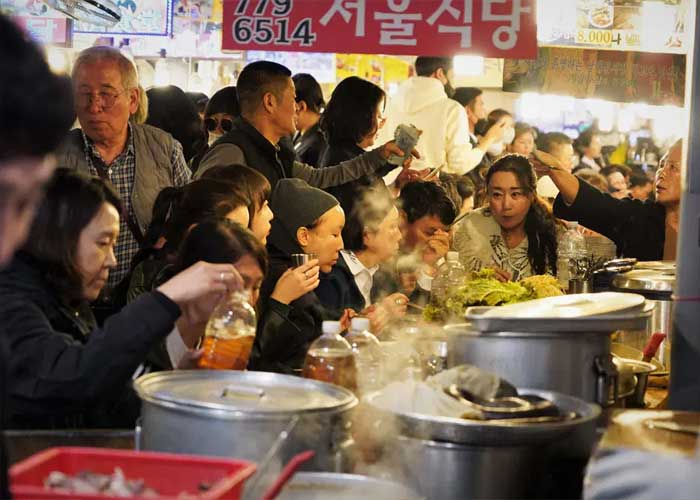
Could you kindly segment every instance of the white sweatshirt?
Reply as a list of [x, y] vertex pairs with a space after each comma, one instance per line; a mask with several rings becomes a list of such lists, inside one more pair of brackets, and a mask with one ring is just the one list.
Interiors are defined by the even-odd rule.
[[[387, 105], [386, 114], [387, 120], [380, 133], [379, 144], [393, 139], [394, 131], [399, 124], [412, 124], [422, 131], [417, 147], [422, 159], [413, 161], [412, 168], [417, 170], [444, 165], [442, 171], [448, 173], [464, 174], [475, 168], [483, 158], [484, 152], [477, 148], [472, 148], [469, 138], [468, 120], [466, 110], [457, 102], [447, 97], [442, 83], [436, 78], [415, 76], [410, 78], [400, 86], [396, 94]], [[398, 169], [388, 175], [387, 182], [392, 181], [398, 173]]]

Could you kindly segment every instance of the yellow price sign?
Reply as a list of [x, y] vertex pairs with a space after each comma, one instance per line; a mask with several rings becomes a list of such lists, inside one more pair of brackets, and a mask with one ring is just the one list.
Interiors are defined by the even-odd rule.
[[614, 33], [610, 30], [590, 29], [577, 30], [576, 40], [577, 44], [608, 47], [615, 46], [619, 46], [622, 40], [619, 33]]

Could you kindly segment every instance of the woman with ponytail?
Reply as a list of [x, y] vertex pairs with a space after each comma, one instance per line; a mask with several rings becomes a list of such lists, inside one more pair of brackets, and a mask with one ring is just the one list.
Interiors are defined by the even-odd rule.
[[493, 268], [502, 280], [518, 280], [536, 274], [556, 274], [557, 239], [564, 231], [564, 226], [555, 219], [547, 205], [538, 197], [536, 191], [537, 177], [528, 159], [522, 155], [510, 154], [501, 158], [490, 167], [485, 178], [488, 206], [469, 213], [457, 226], [454, 236], [454, 247], [460, 254], [460, 258], [467, 269], [477, 271], [483, 268]]
[[180, 245], [192, 227], [209, 218], [225, 218], [247, 228], [250, 221], [249, 206], [253, 203], [247, 191], [230, 183], [213, 179], [200, 179], [180, 188], [168, 188], [160, 193], [154, 205], [152, 222], [144, 238], [144, 246], [134, 257], [128, 281], [120, 285], [120, 289], [128, 284], [128, 288], [125, 293], [127, 302], [131, 302], [140, 295], [151, 290], [156, 286], [174, 274], [172, 265]]

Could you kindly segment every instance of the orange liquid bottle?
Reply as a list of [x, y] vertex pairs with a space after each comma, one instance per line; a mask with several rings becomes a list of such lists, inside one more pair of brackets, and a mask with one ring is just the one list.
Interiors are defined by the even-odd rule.
[[217, 306], [211, 316], [205, 330], [205, 336], [202, 347], [203, 354], [198, 363], [198, 368], [209, 369], [222, 369], [245, 370], [249, 359], [255, 337], [256, 327], [255, 311], [248, 302], [248, 294], [243, 292], [234, 292]]
[[324, 321], [323, 326], [323, 335], [314, 341], [307, 352], [302, 372], [303, 377], [334, 384], [344, 387], [354, 392], [357, 391], [357, 371], [354, 354], [350, 346], [339, 334], [340, 324], [334, 321]]

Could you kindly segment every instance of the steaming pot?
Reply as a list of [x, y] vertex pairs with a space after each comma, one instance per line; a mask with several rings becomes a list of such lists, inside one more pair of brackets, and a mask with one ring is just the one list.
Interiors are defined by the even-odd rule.
[[351, 392], [338, 386], [291, 376], [262, 372], [192, 370], [159, 372], [142, 376], [134, 382], [135, 389], [142, 401], [140, 446], [144, 450], [228, 457], [260, 461], [281, 432], [295, 415], [300, 419], [279, 453], [284, 463], [299, 452], [311, 449], [316, 452], [315, 458], [304, 467], [310, 470], [331, 471], [345, 471], [349, 466], [349, 453], [353, 442], [350, 435], [350, 412], [359, 402]]
[[574, 419], [553, 423], [519, 423], [502, 421], [479, 421], [414, 414], [393, 413], [374, 404], [376, 395], [369, 395], [363, 400], [376, 408], [394, 423], [400, 434], [398, 438], [389, 440], [384, 448], [382, 466], [394, 480], [408, 484], [427, 498], [439, 500], [457, 500], [477, 498], [509, 499], [570, 497], [568, 489], [580, 487], [584, 467], [590, 455], [596, 438], [595, 423], [600, 414], [599, 407], [576, 398], [552, 392], [526, 389], [519, 389], [519, 394], [540, 396], [553, 402], [560, 410], [577, 414]]
[[497, 374], [516, 386], [560, 392], [606, 407], [612, 406], [617, 399], [617, 371], [612, 361], [610, 336], [614, 331], [624, 329], [645, 329], [651, 315], [650, 309], [601, 316], [559, 319], [478, 319], [479, 308], [472, 308], [474, 322], [445, 326], [448, 336], [448, 368], [467, 363]]

